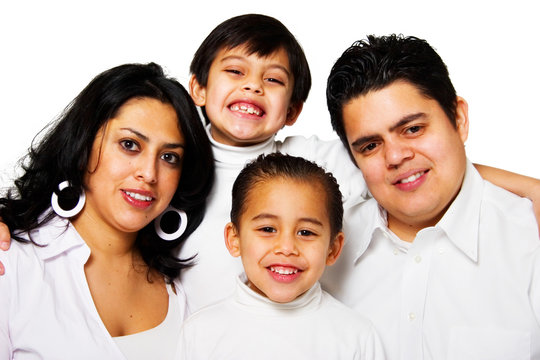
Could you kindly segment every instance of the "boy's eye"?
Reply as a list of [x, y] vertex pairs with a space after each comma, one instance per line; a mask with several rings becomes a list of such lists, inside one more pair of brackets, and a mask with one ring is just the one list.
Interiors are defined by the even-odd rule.
[[120, 144], [125, 150], [134, 152], [139, 150], [139, 146], [137, 142], [127, 139], [129, 140], [124, 140], [120, 141]]
[[172, 165], [176, 165], [180, 163], [180, 156], [174, 153], [166, 153], [161, 156], [161, 159]]
[[299, 235], [304, 237], [308, 236], [312, 236], [316, 235], [315, 233], [309, 230], [302, 229], [304, 230], [300, 230], [296, 233]]
[[225, 72], [226, 72], [237, 75], [241, 75], [243, 73], [239, 70], [235, 69], [226, 69]]
[[272, 227], [270, 226], [265, 226], [260, 228], [259, 227], [259, 231], [269, 233], [273, 233], [277, 231]]
[[284, 82], [278, 79], [274, 78], [267, 78], [266, 80], [269, 82], [276, 83], [282, 85], [284, 85]]

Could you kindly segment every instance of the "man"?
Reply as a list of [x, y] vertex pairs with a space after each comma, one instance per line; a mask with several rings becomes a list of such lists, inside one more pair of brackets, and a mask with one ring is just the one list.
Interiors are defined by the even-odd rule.
[[466, 101], [456, 94], [443, 61], [426, 41], [416, 38], [391, 35], [386, 37], [369, 37], [346, 50], [334, 66], [328, 79], [327, 98], [333, 126], [361, 171], [374, 198], [351, 210], [345, 222], [346, 244], [338, 263], [328, 269], [323, 284], [329, 292], [373, 321], [382, 339], [389, 359], [540, 359], [540, 246], [538, 230], [531, 203], [483, 180], [466, 157], [464, 145], [468, 132], [468, 110]]

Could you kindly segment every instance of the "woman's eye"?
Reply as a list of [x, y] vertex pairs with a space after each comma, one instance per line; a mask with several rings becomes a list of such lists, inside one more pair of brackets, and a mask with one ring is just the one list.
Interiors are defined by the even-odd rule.
[[179, 164], [180, 160], [180, 158], [177, 154], [171, 153], [166, 153], [161, 156], [161, 158], [165, 161], [170, 164], [176, 165]]
[[129, 151], [137, 151], [139, 150], [139, 146], [138, 145], [135, 141], [131, 140], [122, 140], [120, 143], [123, 148]]

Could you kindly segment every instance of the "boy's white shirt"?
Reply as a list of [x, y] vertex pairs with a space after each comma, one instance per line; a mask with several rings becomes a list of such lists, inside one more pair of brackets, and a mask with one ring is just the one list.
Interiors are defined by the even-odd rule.
[[196, 255], [196, 265], [182, 272], [181, 279], [188, 301], [188, 310], [192, 312], [226, 297], [233, 292], [236, 278], [243, 272], [241, 260], [230, 255], [225, 247], [224, 238], [224, 227], [230, 220], [231, 196], [232, 186], [238, 174], [247, 163], [259, 155], [278, 151], [296, 156], [300, 156], [315, 162], [333, 174], [338, 181], [344, 200], [345, 209], [368, 199], [368, 191], [361, 172], [351, 161], [346, 149], [340, 141], [323, 141], [314, 136], [307, 138], [296, 135], [277, 142], [274, 136], [262, 143], [247, 147], [236, 147], [221, 144], [212, 139], [209, 125], [207, 131], [214, 153], [216, 169], [215, 183], [207, 202], [207, 208], [203, 222], [187, 240], [180, 252], [180, 257], [185, 258]]
[[379, 360], [384, 359], [383, 349], [376, 331], [369, 320], [344, 305], [323, 290], [318, 283], [290, 303], [276, 303], [250, 289], [243, 280], [237, 278], [234, 294], [226, 299], [196, 312], [184, 322], [180, 336], [178, 360], [241, 359], [335, 359]]

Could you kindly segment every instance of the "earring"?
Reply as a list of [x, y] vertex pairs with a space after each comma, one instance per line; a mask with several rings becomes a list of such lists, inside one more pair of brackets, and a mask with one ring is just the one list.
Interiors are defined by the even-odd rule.
[[[72, 187], [69, 181], [62, 181], [58, 186], [58, 192], [60, 193], [65, 190], [68, 192], [72, 192], [67, 196], [62, 196], [60, 199], [56, 191], [53, 191], [51, 198], [51, 204], [53, 209], [55, 213], [61, 217], [65, 218], [69, 218], [73, 217], [79, 213], [82, 209], [84, 207], [86, 198], [84, 190], [79, 194], [77, 203], [73, 207], [73, 200], [76, 198], [73, 196], [76, 191], [76, 189]], [[60, 202], [68, 208], [64, 209], [60, 204]]]
[[[170, 241], [178, 239], [185, 231], [187, 226], [187, 214], [183, 210], [179, 210], [173, 207], [174, 206], [169, 206], [163, 213], [154, 220], [154, 224], [155, 230], [158, 236], [162, 239], [166, 241]], [[161, 225], [162, 219], [165, 216], [168, 223], [170, 220], [170, 216], [174, 214], [175, 212], [179, 218], [176, 224], [177, 224], [178, 228], [172, 233], [164, 231]]]

